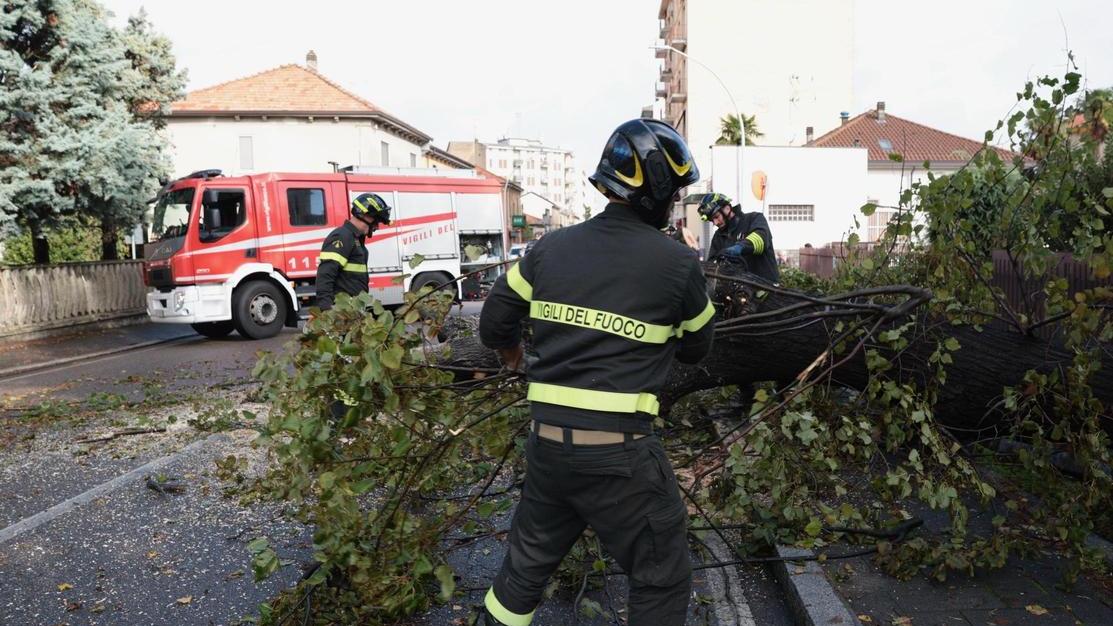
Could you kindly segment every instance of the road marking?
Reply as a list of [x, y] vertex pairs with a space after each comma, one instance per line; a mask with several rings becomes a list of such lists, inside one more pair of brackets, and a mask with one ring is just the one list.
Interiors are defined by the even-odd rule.
[[[173, 338], [154, 340], [137, 344], [104, 350], [88, 354], [62, 358], [46, 362], [0, 370], [0, 381], [7, 382], [42, 374], [48, 372], [53, 372], [99, 361], [106, 360], [149, 349], [160, 345], [186, 343], [193, 341], [199, 341], [206, 338], [199, 335], [187, 335]], [[16, 375], [7, 378], [9, 372]]]
[[175, 453], [156, 459], [86, 491], [32, 516], [28, 517], [0, 530], [0, 545], [21, 534], [34, 529], [98, 498], [114, 491], [152, 471], [159, 469], [210, 442], [227, 437], [218, 433], [192, 443]]

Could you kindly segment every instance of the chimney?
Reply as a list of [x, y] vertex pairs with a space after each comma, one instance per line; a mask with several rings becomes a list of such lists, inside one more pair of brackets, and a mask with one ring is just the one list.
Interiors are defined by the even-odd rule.
[[877, 118], [878, 122], [882, 123], [886, 121], [886, 105], [884, 101], [879, 101], [877, 104]]
[[848, 111], [841, 111], [840, 114], [841, 125], [846, 125], [849, 121], [850, 117]]
[[309, 70], [316, 73], [318, 70], [318, 59], [315, 51], [311, 50], [306, 54], [306, 65]]
[[811, 145], [814, 141], [814, 129], [811, 125], [806, 128], [806, 145]]

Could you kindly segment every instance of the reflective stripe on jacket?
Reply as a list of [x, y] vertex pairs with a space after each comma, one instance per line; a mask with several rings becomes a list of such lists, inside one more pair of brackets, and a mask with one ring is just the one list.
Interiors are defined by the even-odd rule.
[[316, 283], [317, 304], [323, 311], [332, 308], [336, 294], [342, 293], [354, 296], [368, 291], [368, 252], [364, 242], [366, 237], [347, 221], [327, 236], [324, 242], [319, 256]]
[[688, 363], [699, 361], [710, 350], [714, 309], [707, 295], [702, 269], [690, 250], [643, 222], [630, 207], [611, 203], [603, 213], [586, 222], [549, 233], [518, 263], [496, 281], [484, 306], [480, 324], [480, 338], [490, 348], [512, 347], [521, 340], [521, 321], [528, 316], [533, 326], [533, 347], [539, 358], [530, 368], [529, 394], [534, 418], [553, 425], [621, 432], [651, 432], [652, 417], [658, 414], [657, 393], [664, 384], [674, 357]]

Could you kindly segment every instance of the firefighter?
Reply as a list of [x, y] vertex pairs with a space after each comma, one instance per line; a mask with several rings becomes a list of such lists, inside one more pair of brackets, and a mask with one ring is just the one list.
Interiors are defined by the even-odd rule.
[[680, 189], [697, 181], [699, 172], [682, 138], [670, 125], [641, 118], [621, 124], [610, 137], [591, 182], [610, 200], [605, 210], [591, 220], [546, 234], [529, 254], [496, 281], [481, 313], [480, 338], [511, 370], [522, 367], [521, 320], [528, 316], [533, 324], [533, 351], [527, 373], [532, 422], [526, 448], [527, 470], [523, 492], [512, 523], [505, 560], [485, 598], [481, 624], [513, 626], [528, 625], [549, 578], [588, 525], [630, 578], [628, 609], [629, 626], [669, 626], [684, 624], [692, 580], [686, 537], [687, 515], [672, 468], [652, 425], [659, 408], [656, 393], [665, 382], [672, 360], [695, 364], [711, 350], [714, 312], [700, 265], [687, 248], [661, 234]]
[[724, 259], [745, 264], [750, 272], [774, 284], [779, 282], [779, 270], [769, 227], [764, 215], [758, 212], [744, 213], [739, 205], [733, 205], [728, 197], [716, 192], [704, 195], [698, 210], [701, 220], [713, 222], [717, 229], [713, 237], [708, 253], [708, 260]]
[[351, 202], [351, 216], [341, 226], [335, 229], [326, 237], [319, 256], [316, 283], [317, 305], [323, 311], [331, 309], [338, 291], [353, 296], [368, 292], [368, 253], [364, 240], [376, 231], [380, 225], [390, 224], [390, 207], [378, 194], [362, 193]]

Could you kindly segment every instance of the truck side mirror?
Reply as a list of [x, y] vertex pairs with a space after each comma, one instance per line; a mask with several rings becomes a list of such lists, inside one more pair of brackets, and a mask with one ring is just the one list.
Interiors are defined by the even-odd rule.
[[204, 208], [204, 222], [207, 229], [211, 231], [221, 228], [221, 214], [218, 206], [210, 206], [206, 205]]
[[204, 189], [202, 201], [204, 205], [215, 205], [219, 204], [219, 191], [215, 189]]

